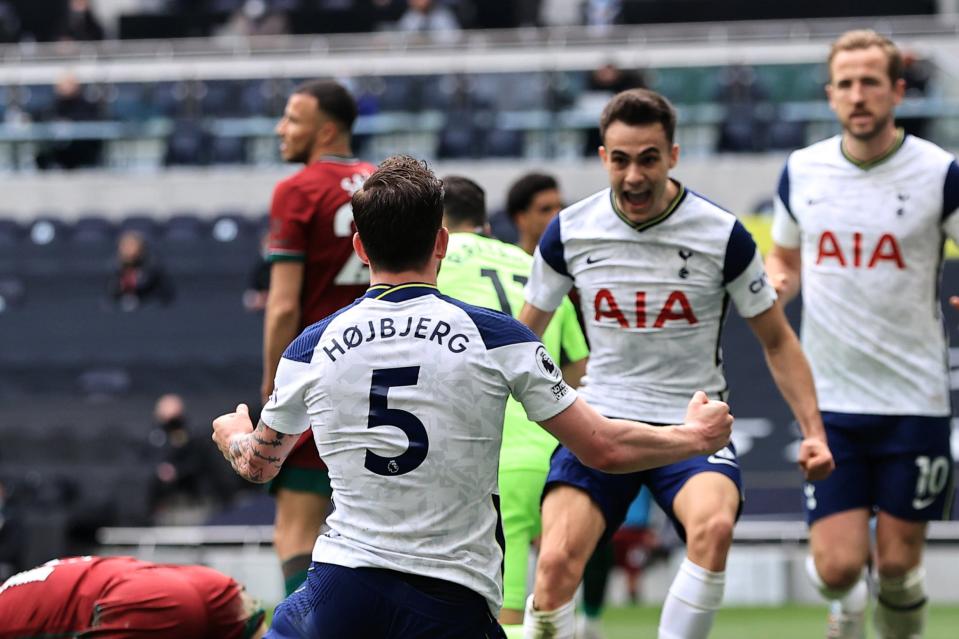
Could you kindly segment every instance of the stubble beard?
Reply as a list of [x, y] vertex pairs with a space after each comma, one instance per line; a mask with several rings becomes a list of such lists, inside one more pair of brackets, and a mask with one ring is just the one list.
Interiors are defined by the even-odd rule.
[[844, 128], [849, 135], [859, 141], [864, 142], [868, 142], [873, 140], [883, 132], [892, 119], [892, 115], [890, 114], [885, 117], [875, 121], [875, 124], [866, 131], [854, 131], [848, 124]]

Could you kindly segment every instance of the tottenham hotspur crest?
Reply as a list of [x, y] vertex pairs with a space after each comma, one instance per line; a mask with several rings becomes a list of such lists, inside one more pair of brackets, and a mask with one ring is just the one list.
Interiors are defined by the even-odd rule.
[[683, 260], [683, 264], [678, 273], [680, 278], [684, 279], [688, 278], [690, 272], [688, 268], [688, 259], [693, 256], [693, 252], [685, 249], [680, 249], [678, 252], [679, 257]]
[[559, 380], [562, 376], [560, 369], [554, 362], [546, 350], [544, 346], [540, 345], [535, 352], [537, 366], [542, 373], [547, 377], [554, 380]]

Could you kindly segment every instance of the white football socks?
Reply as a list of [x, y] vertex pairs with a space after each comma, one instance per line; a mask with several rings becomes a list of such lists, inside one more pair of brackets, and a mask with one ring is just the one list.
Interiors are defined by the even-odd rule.
[[659, 639], [706, 639], [712, 626], [716, 611], [720, 608], [722, 602], [725, 582], [725, 573], [706, 570], [685, 557], [670, 588], [662, 609], [658, 634]]
[[533, 594], [528, 597], [525, 610], [523, 628], [523, 639], [575, 639], [576, 626], [575, 613], [575, 602], [571, 600], [555, 610], [549, 611], [541, 611], [533, 608]]
[[919, 639], [922, 635], [925, 622], [926, 603], [927, 599], [924, 590], [924, 569], [918, 566], [901, 577], [893, 578], [880, 576], [878, 580], [878, 603], [876, 607], [874, 620], [877, 633], [881, 639]]

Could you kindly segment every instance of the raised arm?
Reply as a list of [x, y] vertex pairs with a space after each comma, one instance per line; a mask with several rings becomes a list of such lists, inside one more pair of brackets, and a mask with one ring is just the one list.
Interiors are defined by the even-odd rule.
[[787, 304], [799, 293], [801, 281], [801, 253], [799, 248], [788, 248], [775, 244], [765, 259], [765, 268], [770, 282], [774, 287], [783, 305]]
[[253, 428], [247, 405], [242, 403], [237, 406], [236, 412], [222, 415], [213, 421], [213, 439], [220, 451], [240, 476], [254, 483], [266, 483], [275, 477], [299, 437], [285, 434], [274, 430], [261, 421]]
[[697, 391], [689, 405], [684, 426], [652, 426], [642, 423], [604, 417], [580, 397], [565, 410], [540, 424], [573, 452], [584, 464], [605, 472], [620, 473], [634, 472], [665, 465], [719, 450], [729, 442], [733, 418], [729, 413], [729, 406], [722, 402], [709, 400], [704, 392]]
[[272, 391], [278, 363], [285, 349], [298, 334], [301, 313], [300, 300], [304, 269], [303, 263], [296, 261], [275, 262], [271, 268], [270, 284], [264, 316], [263, 355], [263, 365], [261, 389], [261, 400], [265, 403]]
[[799, 424], [803, 436], [798, 461], [807, 480], [814, 481], [826, 478], [834, 468], [834, 462], [826, 441], [826, 437], [818, 406], [812, 373], [799, 341], [784, 315], [781, 304], [777, 301], [770, 308], [756, 316], [746, 320], [762, 346], [769, 369], [777, 386]]
[[546, 311], [534, 306], [526, 301], [517, 319], [531, 329], [537, 336], [542, 337], [555, 311]]

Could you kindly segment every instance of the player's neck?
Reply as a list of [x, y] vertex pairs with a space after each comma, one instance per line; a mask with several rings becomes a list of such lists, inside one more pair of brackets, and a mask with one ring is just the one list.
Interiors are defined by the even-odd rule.
[[414, 269], [398, 272], [379, 271], [371, 268], [371, 286], [382, 285], [396, 286], [404, 284], [415, 283], [421, 283], [435, 286], [437, 282], [437, 263], [432, 261], [423, 269]]
[[857, 163], [867, 164], [890, 153], [901, 141], [900, 131], [891, 123], [877, 135], [867, 140], [858, 139], [846, 132], [842, 135], [842, 147], [845, 154]]
[[521, 234], [519, 238], [518, 244], [528, 255], [533, 255], [538, 242], [538, 240], [531, 235]]
[[353, 156], [349, 142], [345, 142], [341, 141], [333, 144], [317, 146], [311, 153], [307, 164], [312, 164], [326, 157], [331, 156], [345, 158], [352, 158]]

